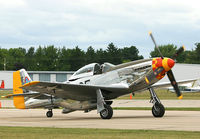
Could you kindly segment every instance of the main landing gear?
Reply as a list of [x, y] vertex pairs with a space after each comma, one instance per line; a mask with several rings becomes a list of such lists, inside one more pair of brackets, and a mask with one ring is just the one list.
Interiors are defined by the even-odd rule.
[[165, 113], [165, 109], [163, 105], [161, 103], [155, 92], [153, 88], [149, 88], [150, 94], [151, 94], [151, 98], [150, 102], [153, 103], [152, 112], [153, 116], [156, 117], [163, 117]]
[[104, 99], [100, 89], [99, 89], [96, 91], [97, 95], [97, 113], [100, 113], [101, 118], [104, 119], [111, 119], [113, 114], [113, 110], [111, 106], [107, 104], [106, 103]]
[[[46, 115], [49, 119], [50, 118], [54, 115], [53, 114], [52, 108], [54, 108], [53, 99], [53, 97], [52, 94], [50, 100], [51, 98], [50, 102], [51, 100], [51, 107], [50, 105], [48, 112], [47, 110]], [[55, 93], [55, 90], [54, 91]]]
[[102, 119], [111, 119], [113, 114], [113, 110], [111, 106], [106, 104], [104, 105], [105, 109], [100, 112], [100, 115]]

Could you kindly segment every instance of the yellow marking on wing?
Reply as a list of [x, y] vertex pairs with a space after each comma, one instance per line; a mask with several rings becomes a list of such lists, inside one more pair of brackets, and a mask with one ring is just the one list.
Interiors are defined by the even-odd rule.
[[28, 83], [27, 83], [21, 86], [21, 87], [25, 87], [37, 84], [41, 81], [33, 81]]
[[145, 80], [148, 85], [149, 83], [149, 81], [147, 77], [145, 77]]
[[5, 96], [1, 96], [1, 98], [9, 98], [13, 96], [13, 94], [9, 94]]

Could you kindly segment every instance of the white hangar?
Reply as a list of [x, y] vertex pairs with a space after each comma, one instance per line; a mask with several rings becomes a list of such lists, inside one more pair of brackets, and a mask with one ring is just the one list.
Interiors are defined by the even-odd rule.
[[[70, 79], [68, 78], [75, 72], [71, 71], [27, 71], [29, 75], [33, 81], [42, 81], [59, 82], [63, 82], [68, 80], [66, 79]], [[3, 79], [5, 84], [5, 89], [12, 89], [13, 87], [13, 72], [15, 71], [0, 71], [0, 85]]]

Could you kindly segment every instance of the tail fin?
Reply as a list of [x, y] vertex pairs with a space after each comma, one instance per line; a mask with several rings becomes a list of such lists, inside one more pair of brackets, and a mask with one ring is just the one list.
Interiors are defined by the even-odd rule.
[[[23, 69], [19, 70], [13, 73], [13, 94], [20, 94], [25, 93], [20, 87], [25, 84], [32, 81], [28, 74], [25, 70], [26, 69]], [[25, 103], [24, 96], [15, 96], [13, 97], [14, 105], [15, 107], [19, 109], [25, 109]]]
[[2, 80], [0, 88], [3, 89], [5, 88], [4, 80]]

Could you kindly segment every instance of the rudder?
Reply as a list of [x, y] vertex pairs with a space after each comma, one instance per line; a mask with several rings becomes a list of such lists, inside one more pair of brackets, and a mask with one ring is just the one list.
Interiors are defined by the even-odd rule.
[[[19, 88], [23, 85], [27, 83], [32, 81], [28, 74], [25, 70], [26, 69], [23, 69], [19, 70], [15, 72], [13, 72], [13, 94], [20, 94], [24, 93], [23, 90], [24, 89]], [[24, 96], [14, 96], [13, 98], [14, 106], [19, 109], [25, 109], [25, 101]]]

